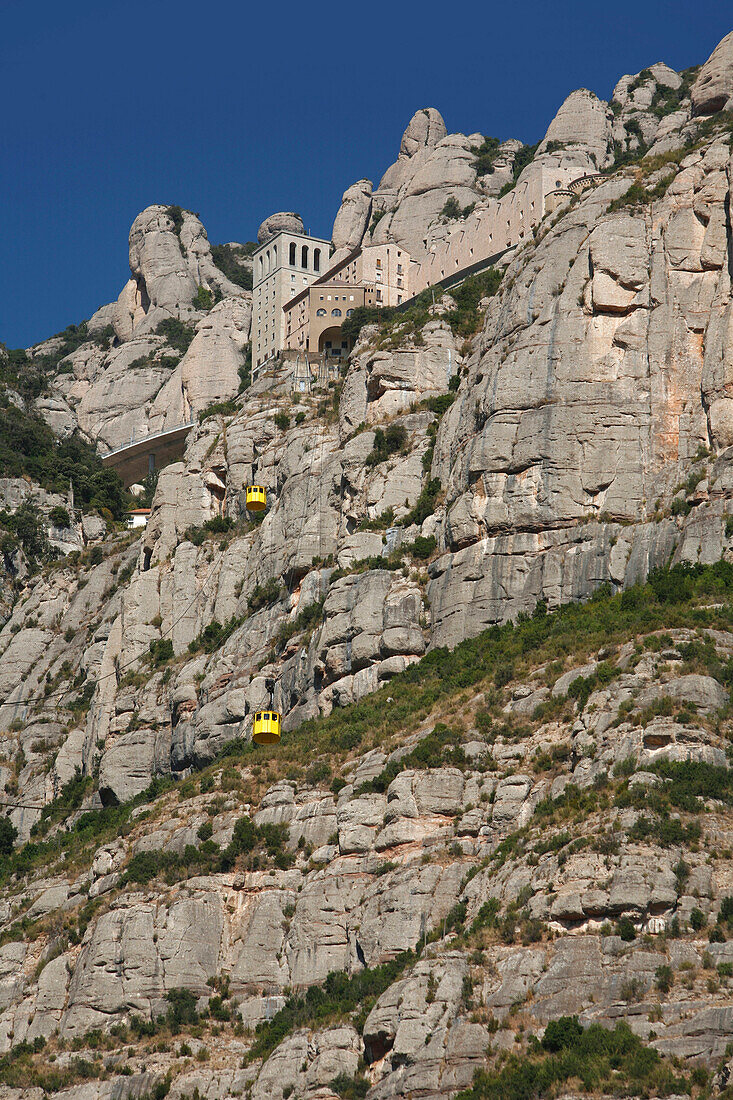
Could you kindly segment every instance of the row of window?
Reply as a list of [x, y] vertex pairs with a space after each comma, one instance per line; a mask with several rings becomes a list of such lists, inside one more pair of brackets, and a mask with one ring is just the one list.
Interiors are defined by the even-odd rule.
[[[259, 255], [259, 271], [260, 281], [267, 274], [277, 267], [278, 258], [277, 253], [277, 245], [273, 244], [272, 250], [268, 249], [265, 253]], [[300, 257], [300, 266], [306, 270], [309, 265], [309, 258], [310, 250], [309, 246], [304, 244], [301, 248]], [[295, 242], [291, 242], [289, 246], [289, 266], [297, 267], [297, 246]], [[313, 248], [313, 271], [317, 273], [320, 271], [321, 257], [321, 248]]]
[[[341, 317], [342, 313], [341, 309], [337, 308], [331, 309], [331, 317]], [[319, 308], [316, 312], [316, 317], [322, 317], [326, 316], [327, 312], [324, 308]], [[354, 311], [351, 308], [346, 310], [346, 315], [347, 317], [352, 315]]]

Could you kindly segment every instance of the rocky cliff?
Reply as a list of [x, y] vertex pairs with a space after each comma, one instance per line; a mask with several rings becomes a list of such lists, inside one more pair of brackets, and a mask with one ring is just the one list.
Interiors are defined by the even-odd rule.
[[[568, 96], [538, 147], [449, 134], [437, 110], [418, 111], [377, 190], [363, 179], [348, 190], [334, 226], [334, 248], [395, 238], [416, 254], [451, 221], [449, 199], [464, 209], [513, 184], [532, 157], [566, 159], [597, 179], [545, 217], [538, 231], [493, 271], [363, 327], [343, 378], [295, 396], [284, 371], [246, 385], [250, 312], [245, 245], [210, 246], [199, 218], [176, 207], [150, 206], [133, 223], [129, 281], [116, 303], [98, 310], [69, 352], [60, 337], [30, 350], [31, 362], [53, 361], [48, 390], [31, 401], [59, 434], [81, 431], [110, 448], [137, 432], [194, 420], [184, 459], [162, 470], [142, 537], [87, 520], [74, 552], [27, 573], [8, 557], [0, 647], [1, 779], [17, 839], [0, 830], [0, 1095], [25, 1100], [62, 1092], [72, 1100], [155, 1096], [224, 1097], [484, 1097], [599, 1093], [727, 1095], [733, 910], [729, 691], [733, 682], [733, 392], [731, 388], [731, 36], [700, 69], [679, 74], [660, 63], [619, 81], [608, 104], [583, 89]], [[283, 745], [267, 751], [250, 745], [253, 711], [273, 705], [285, 714]], [[246, 513], [245, 487], [266, 484], [270, 503], [264, 518]], [[261, 239], [298, 216], [278, 214], [261, 225]], [[18, 479], [4, 486], [5, 509], [18, 510]]]

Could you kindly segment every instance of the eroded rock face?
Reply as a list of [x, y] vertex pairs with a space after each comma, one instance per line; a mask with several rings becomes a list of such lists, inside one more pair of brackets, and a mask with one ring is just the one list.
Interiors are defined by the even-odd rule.
[[258, 243], [262, 245], [282, 231], [288, 231], [302, 234], [305, 230], [304, 224], [300, 215], [294, 212], [278, 212], [267, 217], [261, 224], [258, 230], [257, 237]]
[[[518, 277], [508, 297], [488, 309], [486, 329], [464, 393], [442, 420], [432, 467], [451, 497], [446, 535], [455, 552], [432, 566], [433, 644], [450, 644], [470, 631], [469, 618], [488, 626], [500, 601], [568, 598], [605, 576], [618, 577], [618, 557], [611, 565], [611, 527], [590, 537], [581, 522], [592, 513], [643, 524], [675, 465], [689, 459], [701, 445], [726, 446], [730, 438], [726, 370], [730, 283], [716, 227], [730, 187], [729, 152], [717, 141], [685, 159], [652, 219], [648, 208], [628, 208], [604, 217], [602, 212], [624, 185], [619, 179], [600, 185], [576, 210], [568, 212], [537, 248], [534, 260], [507, 269]], [[629, 541], [626, 563], [653, 556], [664, 544], [663, 530], [638, 526]], [[668, 363], [675, 362], [673, 387], [668, 382]]]
[[[280, 772], [277, 757], [234, 756], [211, 768], [211, 788], [194, 775], [234, 740], [249, 740], [253, 711], [274, 705], [286, 714], [286, 736], [303, 721], [359, 701], [439, 645], [452, 645], [537, 604], [587, 598], [600, 584], [628, 587], [668, 560], [709, 563], [728, 557], [733, 491], [729, 222], [731, 171], [728, 142], [714, 137], [647, 182], [670, 184], [652, 203], [620, 204], [632, 178], [610, 178], [548, 224], [515, 256], [470, 345], [450, 331], [441, 302], [421, 330], [396, 341], [367, 328], [349, 366], [338, 408], [322, 394], [293, 399], [275, 383], [246, 393], [235, 416], [212, 415], [193, 429], [184, 460], [163, 470], [143, 540], [104, 537], [101, 561], [63, 564], [31, 578], [0, 632], [0, 785], [20, 796], [10, 814], [24, 841], [47, 803], [82, 772], [95, 787], [69, 816], [140, 795], [157, 775], [192, 781], [132, 811], [120, 834], [67, 862], [34, 865], [0, 890], [0, 931], [16, 937], [20, 920], [35, 921], [33, 939], [0, 947], [0, 1050], [57, 1033], [84, 1053], [88, 1030], [164, 1014], [176, 988], [206, 1000], [227, 975], [233, 1013], [247, 1029], [273, 1017], [288, 995], [341, 970], [352, 975], [415, 951], [357, 1029], [354, 1021], [291, 1031], [266, 1061], [245, 1064], [250, 1035], [211, 1033], [207, 1055], [184, 1064], [172, 1050], [150, 1049], [109, 1066], [110, 1079], [78, 1086], [81, 1100], [136, 1100], [151, 1093], [175, 1064], [170, 1096], [293, 1095], [325, 1100], [339, 1074], [366, 1073], [374, 1097], [449, 1096], [469, 1086], [490, 1045], [511, 1050], [563, 1013], [611, 1026], [621, 1018], [659, 1050], [713, 1065], [724, 1055], [730, 1031], [729, 944], [707, 938], [733, 885], [725, 855], [732, 833], [728, 804], [711, 798], [701, 814], [702, 842], [667, 845], [645, 827], [665, 762], [727, 767], [727, 686], [715, 678], [733, 656], [733, 637], [724, 629], [678, 630], [535, 667], [529, 653], [522, 682], [454, 695], [447, 721], [461, 725], [461, 751], [442, 763], [417, 752], [438, 718], [429, 712], [378, 740], [368, 723], [337, 731], [337, 750], [311, 761], [313, 741]], [[115, 422], [131, 427], [123, 393], [139, 370], [133, 404], [150, 424], [165, 424], [233, 391], [249, 327], [248, 297], [228, 295], [210, 311], [194, 310], [187, 296], [205, 267], [197, 226], [183, 218], [179, 236], [159, 209], [136, 238], [135, 277], [122, 294], [128, 335], [107, 351], [92, 341], [74, 354], [63, 399], [115, 439]], [[412, 233], [444, 189], [470, 181], [472, 137], [448, 136], [429, 111], [408, 128], [393, 181], [403, 197], [391, 220]], [[285, 860], [204, 875], [123, 883], [130, 858], [156, 852], [188, 862], [206, 840], [226, 850], [239, 817], [283, 828]], [[581, 163], [601, 154], [611, 120], [581, 94], [554, 120]], [[625, 77], [615, 92], [626, 141], [661, 87], [677, 89], [677, 76], [660, 63], [641, 82]], [[177, 367], [160, 364], [169, 347], [151, 312], [171, 308], [196, 321], [192, 344]], [[270, 508], [260, 523], [247, 519], [243, 492], [252, 481], [267, 485]], [[500, 922], [468, 953], [452, 935], [495, 912]], [[582, 707], [566, 697], [571, 684], [612, 669]], [[389, 554], [421, 536], [429, 557], [409, 551], [397, 569]], [[684, 106], [663, 140], [680, 141], [690, 119]], [[220, 515], [235, 521], [232, 531], [199, 529]], [[412, 511], [436, 479], [430, 514]], [[170, 639], [174, 656], [156, 664], [155, 645]], [[93, 323], [101, 333], [117, 314], [105, 306]], [[671, 990], [658, 988], [660, 966], [676, 974]], [[588, 811], [562, 816], [564, 794]], [[705, 672], [687, 655], [705, 650]], [[455, 403], [443, 411], [459, 371]], [[23, 491], [8, 484], [7, 505]]]
[[[185, 423], [212, 402], [230, 399], [238, 392], [251, 325], [251, 293], [231, 282], [215, 265], [206, 232], [198, 217], [185, 210], [157, 205], [146, 208], [135, 220], [130, 232], [129, 253], [131, 276], [115, 303], [98, 311], [88, 325], [91, 336], [114, 329], [115, 339], [108, 349], [93, 339], [66, 358], [65, 369], [53, 382], [60, 399], [38, 408], [51, 425], [70, 430], [69, 418], [108, 451], [146, 434]], [[167, 322], [181, 326], [178, 338], [165, 327]]]
[[557, 142], [564, 146], [571, 147], [578, 146], [587, 151], [589, 157], [598, 170], [603, 167], [610, 161], [611, 141], [611, 132], [607, 114], [607, 104], [587, 89], [580, 89], [571, 93], [561, 106], [551, 123], [539, 148], [540, 153], [544, 152], [550, 142]]
[[[132, 314], [133, 330], [150, 331], [165, 317], [181, 317], [194, 311], [194, 302], [199, 286], [217, 290], [228, 296], [241, 297], [244, 293], [241, 288], [230, 282], [213, 263], [209, 242], [200, 220], [188, 211], [180, 211], [180, 223], [176, 222], [170, 212], [172, 208], [152, 205], [137, 216], [130, 231], [129, 262], [135, 286]], [[128, 337], [121, 319], [122, 331], [118, 333], [121, 339]], [[135, 323], [141, 309], [146, 316]], [[123, 295], [130, 293], [123, 289]]]
[[702, 68], [692, 88], [691, 95], [693, 111], [695, 115], [710, 115], [722, 110], [730, 110], [733, 97], [733, 31], [722, 39]]
[[[653, 154], [665, 153], [680, 146], [680, 133], [688, 124], [691, 111], [689, 97], [681, 96], [682, 77], [660, 61], [637, 74], [623, 76], [616, 85], [611, 100], [613, 115], [611, 126], [614, 148], [627, 152], [641, 151], [643, 147], [651, 147]], [[677, 109], [670, 112], [669, 105], [672, 100], [678, 102]], [[659, 105], [666, 109], [666, 113], [659, 118]]]
[[335, 219], [332, 234], [332, 242], [334, 250], [330, 263], [334, 264], [344, 255], [356, 248], [361, 242], [370, 220], [372, 200], [372, 182], [365, 179], [355, 182], [343, 195], [341, 205]]
[[[626, 789], [643, 791], [664, 784], [655, 768], [662, 762], [725, 762], [725, 731], [707, 723], [702, 711], [728, 705], [727, 691], [713, 678], [679, 671], [682, 650], [702, 632], [683, 628], [598, 652], [589, 663], [527, 669], [528, 683], [511, 682], [501, 695], [505, 716], [521, 715], [523, 733], [493, 733], [490, 746], [474, 725], [486, 697], [460, 696], [464, 731], [462, 764], [398, 769], [405, 753], [418, 748], [434, 722], [420, 722], [396, 744], [349, 756], [337, 795], [304, 778], [279, 779], [246, 805], [220, 788], [221, 764], [210, 791], [191, 787], [146, 805], [147, 813], [95, 852], [76, 877], [31, 873], [24, 885], [23, 914], [44, 922], [32, 943], [10, 942], [0, 949], [0, 1050], [56, 1034], [83, 1053], [99, 1027], [106, 1035], [135, 1015], [151, 1020], [167, 1012], [172, 991], [187, 990], [203, 1009], [225, 973], [228, 1011], [249, 1028], [273, 1018], [293, 987], [301, 991], [336, 970], [352, 976], [414, 951], [356, 1028], [353, 1020], [288, 1031], [266, 1060], [241, 1065], [252, 1037], [238, 1035], [226, 1019], [205, 1037], [210, 1058], [177, 1065], [176, 1096], [196, 1087], [222, 1099], [245, 1085], [262, 1100], [284, 1085], [316, 1100], [336, 1077], [364, 1072], [377, 1096], [399, 1098], [409, 1091], [439, 1095], [469, 1087], [476, 1069], [485, 1067], [489, 1040], [512, 1050], [562, 1014], [612, 1027], [621, 1019], [652, 1046], [692, 1064], [715, 1065], [725, 1049], [731, 1015], [730, 990], [709, 974], [733, 961], [729, 943], [709, 941], [700, 919], [712, 927], [731, 882], [726, 860], [716, 852], [730, 835], [730, 809], [719, 801], [703, 815], [712, 851], [664, 846], [634, 834], [644, 813], [607, 793], [614, 773], [618, 797]], [[158, 852], [190, 859], [207, 822], [215, 845], [227, 846], [240, 816], [282, 827], [291, 867], [227, 871], [178, 881], [119, 885], [130, 856]], [[571, 703], [547, 722], [518, 708], [538, 682], [561, 700], [575, 677], [592, 675], [603, 659], [614, 674], [580, 706]], [[127, 1036], [124, 1063], [133, 1076], [118, 1077], [118, 1063], [110, 1060], [106, 1082], [162, 1080], [177, 1055], [163, 1044], [151, 1052]], [[642, 709], [661, 697], [698, 706], [698, 721], [642, 720]], [[83, 910], [95, 900], [82, 942], [73, 946], [55, 938], [56, 921]], [[548, 808], [568, 790], [588, 801], [582, 821], [553, 820]], [[705, 628], [702, 633], [723, 662], [733, 653], [733, 634]], [[497, 918], [489, 936], [466, 947], [453, 933]], [[250, 791], [260, 767], [239, 759], [233, 772]], [[383, 774], [394, 776], [381, 793], [361, 786]], [[8, 899], [0, 894], [0, 925], [11, 921]], [[673, 975], [668, 988], [659, 989], [662, 967]], [[180, 1041], [196, 1044], [184, 1026]], [[697, 933], [687, 929], [694, 909]]]
[[373, 208], [381, 215], [371, 236], [371, 242], [379, 244], [392, 240], [403, 245], [413, 258], [424, 256], [426, 249], [425, 239], [427, 227], [438, 218], [448, 198], [454, 198], [462, 208], [476, 202], [476, 182], [475, 157], [471, 150], [481, 140], [480, 136], [449, 135], [439, 136], [440, 128], [427, 120], [418, 127], [420, 140], [410, 135], [415, 127], [416, 115], [405, 133], [397, 162], [386, 172], [373, 196]]

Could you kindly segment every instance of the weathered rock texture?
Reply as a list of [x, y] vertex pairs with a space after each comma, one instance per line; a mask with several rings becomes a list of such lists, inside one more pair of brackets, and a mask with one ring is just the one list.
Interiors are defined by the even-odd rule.
[[[143, 435], [186, 422], [212, 402], [233, 398], [240, 386], [239, 370], [244, 368], [251, 320], [251, 294], [232, 282], [215, 266], [205, 229], [195, 214], [156, 204], [137, 216], [130, 232], [129, 255], [131, 277], [116, 302], [99, 310], [89, 321], [90, 340], [68, 356], [54, 384], [57, 405], [38, 409], [53, 427], [69, 418], [104, 449], [113, 449]], [[165, 322], [183, 323], [183, 331], [191, 342], [187, 350], [165, 328]], [[109, 349], [98, 337], [111, 326], [115, 336]], [[46, 350], [42, 344], [35, 351], [41, 354]]]
[[[365, 1070], [373, 1098], [454, 1096], [486, 1062], [487, 1046], [513, 1051], [560, 1014], [611, 1025], [621, 1018], [658, 1050], [715, 1068], [725, 1058], [731, 1023], [729, 942], [706, 934], [732, 891], [730, 809], [724, 799], [707, 799], [700, 829], [669, 842], [638, 824], [662, 761], [728, 768], [730, 632], [676, 628], [600, 652], [557, 653], [557, 661], [501, 678], [404, 718], [380, 740], [366, 722], [349, 728], [317, 760], [300, 724], [361, 700], [434, 650], [546, 604], [586, 598], [602, 583], [621, 591], [665, 563], [733, 561], [733, 391], [731, 337], [731, 149], [724, 118], [701, 125], [685, 97], [661, 120], [652, 108], [660, 89], [681, 90], [683, 78], [659, 64], [617, 85], [611, 110], [583, 90], [563, 103], [545, 139], [568, 147], [540, 154], [600, 166], [639, 140], [664, 156], [610, 176], [553, 215], [514, 256], [472, 339], [450, 329], [452, 302], [439, 299], [416, 327], [364, 328], [340, 386], [294, 398], [286, 382], [268, 378], [239, 396], [235, 414], [213, 414], [194, 426], [184, 459], [162, 471], [143, 538], [104, 537], [101, 553], [18, 579], [5, 601], [0, 641], [0, 780], [22, 843], [65, 787], [46, 836], [72, 838], [37, 850], [0, 891], [0, 1050], [45, 1038], [60, 1069], [109, 1040], [108, 1078], [75, 1085], [68, 1100], [141, 1100], [172, 1072], [170, 1095], [333, 1098], [333, 1079]], [[54, 416], [78, 421], [110, 446], [140, 424], [161, 428], [235, 394], [248, 336], [249, 296], [212, 271], [208, 241], [194, 215], [151, 206], [132, 226], [130, 281], [116, 305], [103, 309], [54, 386]], [[438, 112], [427, 109], [410, 122], [397, 160], [372, 196], [373, 237], [421, 247], [448, 195], [472, 202], [479, 190], [473, 150], [482, 136], [447, 135]], [[408, 949], [416, 954], [366, 1013], [290, 1031], [267, 1060], [247, 1062], [251, 1028], [273, 1017], [292, 990], [391, 960]], [[167, 1043], [116, 1043], [111, 1027], [166, 1013], [173, 990], [187, 989], [203, 1005], [227, 980], [237, 1030], [225, 1019], [179, 1054]], [[277, 706], [303, 755], [220, 757], [230, 742], [249, 742], [254, 711]], [[282, 831], [282, 849], [222, 865], [196, 862], [228, 846], [240, 817]], [[428, 765], [418, 749], [439, 719], [460, 727], [460, 753]], [[727, 87], [726, 43], [702, 69], [691, 106], [697, 114], [712, 108], [699, 88]], [[366, 184], [337, 218], [339, 238], [350, 248], [368, 218]], [[119, 829], [109, 808], [98, 838], [85, 838], [83, 812], [140, 800]], [[453, 935], [490, 913], [502, 922], [468, 953]], [[176, 365], [162, 319], [194, 324], [190, 346]], [[260, 521], [246, 515], [245, 489], [254, 482], [268, 487], [268, 510]], [[581, 706], [571, 685], [604, 671]], [[39, 1091], [5, 1091], [3, 1100], [39, 1100]], [[24, 491], [7, 484], [4, 501], [15, 508]], [[161, 776], [182, 786], [155, 799]], [[664, 990], [658, 968], [671, 967], [676, 981]], [[223, 299], [206, 310], [200, 286]], [[504, 173], [517, 149], [506, 142]]]
[[691, 98], [694, 113], [698, 115], [709, 115], [721, 110], [730, 110], [733, 105], [733, 31], [720, 42], [702, 68], [692, 89]]

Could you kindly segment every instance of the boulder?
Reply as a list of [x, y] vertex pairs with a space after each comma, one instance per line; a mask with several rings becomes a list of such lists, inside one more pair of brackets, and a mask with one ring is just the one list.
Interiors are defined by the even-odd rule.
[[567, 147], [579, 147], [587, 152], [591, 162], [598, 170], [609, 163], [612, 140], [611, 131], [607, 115], [607, 104], [587, 89], [578, 89], [570, 94], [565, 100], [550, 124], [538, 150], [538, 154], [545, 153], [550, 142], [558, 142]]
[[305, 227], [300, 215], [294, 212], [278, 212], [267, 217], [261, 224], [258, 230], [257, 237], [258, 242], [261, 246], [281, 232], [290, 232], [304, 235]]
[[372, 199], [372, 182], [362, 178], [344, 192], [341, 205], [335, 219], [332, 234], [332, 242], [335, 253], [330, 263], [337, 262], [339, 258], [360, 245], [369, 222]]
[[721, 40], [701, 69], [691, 89], [691, 100], [694, 115], [709, 115], [725, 109], [730, 109], [733, 98], [733, 30]]

